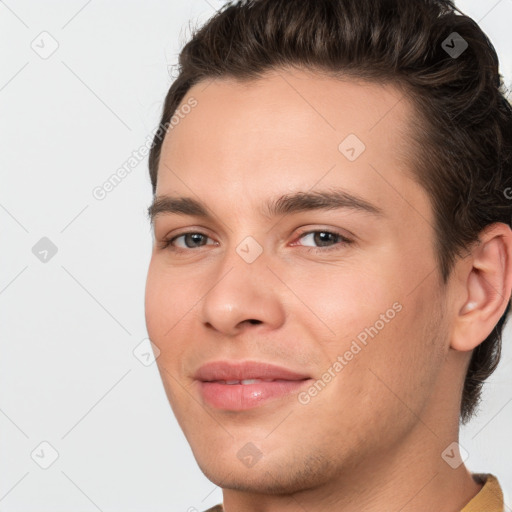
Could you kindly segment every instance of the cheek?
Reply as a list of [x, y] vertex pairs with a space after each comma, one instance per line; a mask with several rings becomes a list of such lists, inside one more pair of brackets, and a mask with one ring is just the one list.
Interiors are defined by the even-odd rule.
[[194, 320], [195, 311], [194, 306], [200, 298], [200, 294], [189, 278], [183, 278], [183, 272], [169, 269], [165, 264], [157, 260], [151, 260], [149, 267], [146, 281], [145, 296], [145, 318], [147, 331], [150, 339], [161, 350], [157, 361], [164, 383], [171, 378], [163, 369], [170, 371], [173, 375], [180, 372], [184, 354], [188, 346], [192, 329], [191, 324]]
[[328, 266], [311, 270], [303, 275], [290, 275], [288, 282], [298, 297], [302, 299], [303, 304], [298, 302], [294, 309], [300, 318], [299, 323], [308, 326], [312, 333], [312, 339], [317, 339], [321, 337], [323, 343], [336, 349], [342, 350], [346, 344], [350, 344], [350, 340], [378, 321], [380, 314], [385, 314], [399, 298], [392, 285], [382, 274], [375, 275], [368, 268], [341, 266], [337, 267]]
[[180, 325], [177, 320], [185, 316], [193, 303], [192, 298], [188, 300], [183, 295], [193, 287], [183, 285], [178, 276], [167, 268], [160, 262], [153, 259], [149, 266], [146, 282], [145, 293], [145, 317], [147, 330], [150, 338], [162, 351], [175, 334]]
[[[443, 323], [438, 313], [439, 306], [436, 302], [434, 291], [426, 286], [412, 294], [405, 292], [397, 295], [395, 303], [400, 309], [386, 312], [387, 301], [381, 303], [385, 307], [374, 311], [373, 318], [368, 317], [368, 323], [363, 332], [370, 334], [366, 339], [367, 343], [362, 349], [353, 367], [348, 369], [346, 377], [353, 371], [352, 379], [362, 382], [358, 390], [369, 406], [392, 418], [394, 414], [406, 414], [408, 409], [419, 413], [429, 398], [445, 356], [443, 337]], [[375, 321], [382, 312], [387, 322]], [[413, 415], [405, 415], [413, 422]]]
[[161, 330], [164, 317], [162, 314], [166, 303], [166, 298], [163, 292], [165, 289], [162, 282], [159, 278], [154, 261], [151, 259], [146, 280], [145, 295], [145, 318], [147, 330], [150, 338], [156, 342], [157, 334]]
[[317, 350], [322, 352], [322, 364], [326, 370], [338, 360], [338, 356], [344, 357], [343, 377], [337, 380], [346, 389], [368, 396], [372, 401], [387, 394], [395, 401], [386, 385], [393, 389], [408, 389], [413, 397], [416, 388], [431, 379], [432, 369], [443, 355], [436, 335], [440, 327], [437, 321], [434, 282], [425, 282], [412, 293], [419, 271], [401, 261], [382, 258], [379, 265], [367, 265], [350, 268], [338, 268], [320, 269], [309, 273], [306, 279], [295, 278], [293, 286], [297, 296], [308, 298], [304, 301], [312, 313], [299, 314], [304, 308], [299, 303], [297, 311], [301, 324], [310, 332], [311, 340], [316, 340]]

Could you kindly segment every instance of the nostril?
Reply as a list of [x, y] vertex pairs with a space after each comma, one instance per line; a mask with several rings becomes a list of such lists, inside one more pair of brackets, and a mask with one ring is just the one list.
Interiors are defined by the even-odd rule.
[[251, 319], [247, 321], [250, 322], [252, 324], [259, 324], [263, 322], [260, 321], [255, 319]]

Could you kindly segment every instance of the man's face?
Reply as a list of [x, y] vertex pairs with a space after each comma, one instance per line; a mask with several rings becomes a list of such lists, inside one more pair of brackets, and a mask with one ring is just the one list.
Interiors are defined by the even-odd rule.
[[[160, 213], [154, 219], [155, 241], [146, 287], [146, 318], [149, 336], [160, 352], [157, 362], [170, 404], [205, 476], [223, 487], [265, 492], [292, 491], [327, 482], [363, 460], [385, 460], [419, 425], [418, 417], [432, 405], [434, 387], [447, 352], [446, 323], [441, 314], [443, 297], [434, 253], [433, 214], [426, 192], [410, 179], [410, 168], [403, 156], [409, 124], [415, 115], [410, 103], [395, 87], [336, 80], [304, 73], [283, 71], [246, 84], [225, 80], [198, 84], [191, 89], [181, 104], [193, 97], [198, 103], [165, 137], [158, 174], [157, 196], [187, 197], [202, 203], [210, 217], [180, 213]], [[214, 361], [272, 363], [311, 379], [293, 383], [207, 384], [195, 378], [202, 365]], [[373, 206], [374, 211], [357, 207], [289, 209], [276, 215], [265, 214], [265, 206], [283, 195], [343, 191]], [[175, 241], [163, 249], [165, 239]], [[276, 389], [286, 390], [269, 398]]]

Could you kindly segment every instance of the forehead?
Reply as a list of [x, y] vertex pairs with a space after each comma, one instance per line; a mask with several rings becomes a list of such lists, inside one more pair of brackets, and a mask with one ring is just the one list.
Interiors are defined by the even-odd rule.
[[[313, 189], [316, 184], [324, 186], [342, 186], [353, 193], [363, 191], [370, 201], [397, 208], [397, 197], [406, 195], [411, 201], [426, 202], [423, 191], [409, 178], [411, 167], [408, 157], [411, 151], [408, 134], [414, 122], [416, 113], [408, 97], [396, 86], [333, 78], [311, 72], [279, 70], [270, 72], [258, 79], [243, 82], [232, 79], [203, 81], [190, 88], [181, 105], [193, 98], [198, 104], [169, 130], [163, 144], [158, 177], [157, 194], [177, 193], [189, 195], [195, 194], [206, 200], [218, 202], [224, 196], [232, 202], [236, 196], [247, 203], [261, 199], [263, 194]], [[411, 207], [406, 199], [400, 206], [402, 214]]]
[[[179, 127], [172, 127], [167, 139], [172, 148], [172, 142], [181, 143], [183, 137], [188, 137], [193, 130], [197, 144], [204, 144], [206, 149], [213, 140], [219, 150], [242, 139], [250, 145], [253, 140], [278, 148], [285, 142], [307, 139], [314, 145], [320, 139], [336, 143], [341, 135], [352, 133], [357, 135], [370, 145], [375, 147], [404, 133], [414, 124], [416, 112], [405, 93], [394, 84], [380, 84], [355, 80], [348, 77], [337, 79], [309, 71], [296, 71], [274, 70], [255, 80], [241, 81], [229, 78], [202, 81], [190, 89], [181, 104], [194, 97], [198, 104], [191, 114], [182, 119]], [[208, 133], [208, 129], [214, 130], [222, 127], [222, 134]], [[232, 135], [229, 140], [220, 140], [226, 134]]]

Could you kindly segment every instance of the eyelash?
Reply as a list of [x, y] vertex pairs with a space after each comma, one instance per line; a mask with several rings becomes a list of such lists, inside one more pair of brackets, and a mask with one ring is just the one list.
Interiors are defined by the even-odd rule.
[[[352, 244], [353, 242], [338, 232], [319, 229], [321, 230], [312, 230], [301, 233], [298, 237], [298, 240], [308, 235], [316, 233], [321, 233], [333, 235], [341, 241], [336, 244], [328, 247], [317, 247], [303, 246], [307, 252], [316, 253], [324, 253], [339, 249], [344, 246]], [[181, 237], [186, 235], [197, 234], [207, 238], [209, 238], [206, 234], [196, 231], [189, 232], [185, 232], [170, 238], [163, 239], [161, 249], [166, 249], [175, 252], [187, 252], [193, 250], [197, 250], [199, 248], [177, 248], [172, 245], [172, 242]]]

